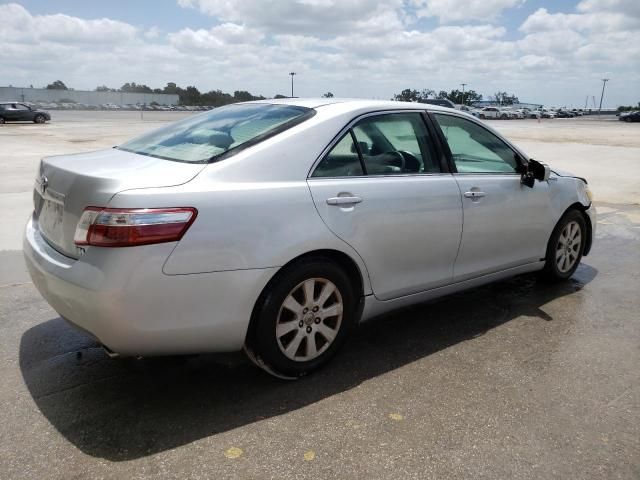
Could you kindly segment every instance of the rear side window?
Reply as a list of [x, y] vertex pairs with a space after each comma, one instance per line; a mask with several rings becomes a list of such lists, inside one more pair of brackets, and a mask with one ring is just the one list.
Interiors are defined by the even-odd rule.
[[367, 117], [356, 123], [320, 162], [311, 177], [340, 177], [356, 175], [377, 176], [435, 173], [442, 171], [435, 155], [432, 141], [421, 114], [416, 112], [383, 114]]
[[317, 167], [312, 176], [317, 177], [332, 177], [363, 176], [363, 171], [360, 159], [355, 146], [351, 132], [348, 132], [331, 150], [323, 159]]
[[194, 163], [204, 163], [213, 162], [279, 133], [313, 116], [315, 111], [307, 108], [289, 105], [251, 104], [240, 104], [221, 107], [200, 115], [193, 116], [149, 133], [125, 143], [117, 148], [135, 153], [181, 162]]

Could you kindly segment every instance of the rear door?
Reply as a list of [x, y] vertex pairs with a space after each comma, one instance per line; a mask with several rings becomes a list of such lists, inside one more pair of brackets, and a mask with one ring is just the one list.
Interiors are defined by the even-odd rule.
[[455, 178], [459, 185], [462, 198], [464, 225], [460, 250], [454, 266], [454, 280], [458, 281], [538, 261], [545, 256], [546, 245], [553, 225], [548, 186], [548, 182], [536, 182], [532, 189], [520, 183], [519, 160], [517, 154], [509, 145], [478, 122], [460, 116], [437, 112], [433, 115], [449, 147]]
[[349, 125], [328, 149], [312, 172], [308, 182], [317, 210], [329, 229], [355, 249], [366, 263], [375, 297], [385, 300], [422, 291], [450, 282], [462, 230], [462, 213], [459, 189], [452, 175], [443, 169], [439, 155], [422, 113], [401, 111], [372, 114], [361, 118]]

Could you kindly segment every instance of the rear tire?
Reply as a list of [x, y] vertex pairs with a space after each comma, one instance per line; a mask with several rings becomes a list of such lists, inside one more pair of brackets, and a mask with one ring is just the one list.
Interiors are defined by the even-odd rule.
[[333, 357], [342, 345], [355, 324], [357, 303], [354, 288], [348, 276], [340, 266], [322, 257], [313, 257], [295, 263], [281, 272], [267, 288], [258, 301], [247, 340], [248, 345], [272, 371], [280, 375], [299, 377], [319, 368]]
[[46, 120], [44, 116], [42, 115], [36, 115], [34, 118], [34, 123], [38, 124], [42, 124], [45, 123]]
[[549, 281], [554, 282], [562, 281], [571, 277], [576, 270], [581, 260], [587, 240], [587, 234], [586, 223], [583, 214], [577, 210], [569, 210], [559, 221], [553, 231], [547, 246], [546, 260], [543, 272], [543, 278]]
[[2, 117], [0, 117], [0, 124], [5, 124], [5, 119]]

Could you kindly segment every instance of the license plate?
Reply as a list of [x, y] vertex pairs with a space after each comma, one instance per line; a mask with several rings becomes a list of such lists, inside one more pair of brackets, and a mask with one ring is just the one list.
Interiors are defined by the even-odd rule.
[[38, 221], [41, 232], [52, 242], [57, 244], [61, 244], [63, 240], [63, 226], [64, 204], [64, 196], [60, 194], [54, 193], [55, 196], [51, 196], [48, 191], [44, 196], [41, 196], [42, 204], [38, 217]]

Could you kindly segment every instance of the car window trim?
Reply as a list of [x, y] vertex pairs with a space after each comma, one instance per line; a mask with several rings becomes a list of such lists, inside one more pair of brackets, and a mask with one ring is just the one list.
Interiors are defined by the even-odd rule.
[[428, 110], [427, 114], [434, 125], [443, 149], [446, 153], [447, 161], [452, 174], [457, 175], [489, 175], [516, 176], [520, 177], [522, 173], [516, 172], [458, 172], [457, 168], [453, 159], [452, 153], [449, 147], [448, 142], [434, 114], [445, 115], [461, 118], [477, 125], [503, 142], [507, 147], [513, 151], [516, 161], [525, 166], [528, 161], [524, 154], [512, 145], [509, 141], [498, 135], [477, 119], [474, 117], [469, 118], [468, 116], [458, 115], [454, 112], [448, 112]]
[[[356, 176], [336, 176], [326, 177], [322, 176], [314, 177], [313, 174], [319, 164], [331, 151], [335, 145], [343, 139], [347, 132], [351, 132], [353, 140], [356, 138], [352, 131], [356, 123], [365, 118], [385, 114], [411, 113], [415, 113], [419, 114], [434, 144], [438, 144], [438, 139], [433, 136], [433, 132], [429, 127], [429, 123], [425, 121], [425, 115], [426, 111], [422, 108], [408, 109], [377, 110], [364, 113], [352, 118], [327, 145], [313, 163], [307, 175], [307, 180], [327, 180], [336, 179], [375, 178], [429, 176], [445, 175], [449, 175], [454, 172], [448, 171], [415, 173], [408, 173], [385, 175], [369, 175], [365, 174]], [[364, 159], [359, 144], [355, 141], [355, 145], [363, 168], [363, 172], [367, 172], [364, 164]]]
[[422, 113], [423, 119], [434, 141], [434, 145], [442, 173], [454, 173], [449, 163], [448, 158], [443, 146], [441, 137], [442, 133], [434, 119], [431, 118], [428, 111], [423, 111]]
[[[356, 150], [356, 154], [358, 155], [359, 160], [363, 174], [362, 176], [368, 176], [366, 165], [364, 161], [364, 157], [356, 136], [352, 127], [347, 131], [351, 137], [354, 146]], [[332, 151], [330, 150], [327, 155]]]

